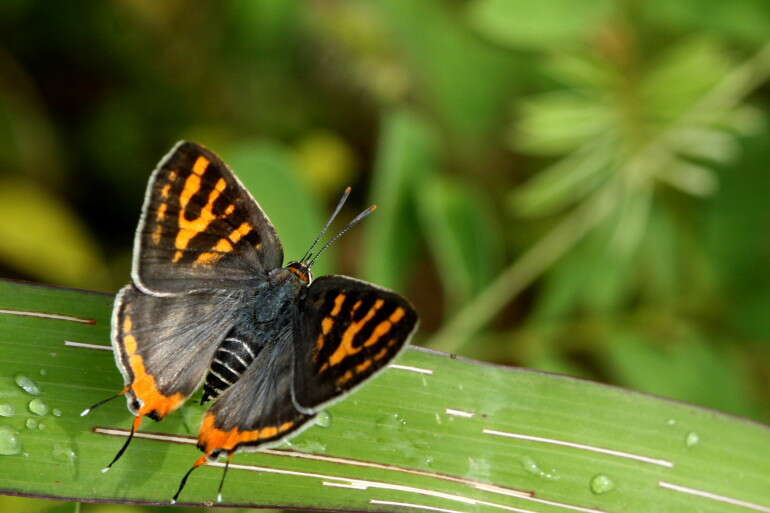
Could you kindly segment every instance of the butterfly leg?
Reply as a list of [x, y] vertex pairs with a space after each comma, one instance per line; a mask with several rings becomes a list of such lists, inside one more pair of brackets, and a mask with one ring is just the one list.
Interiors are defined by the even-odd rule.
[[217, 496], [217, 502], [220, 503], [222, 502], [222, 491], [225, 480], [229, 466], [232, 460], [235, 453], [232, 452], [228, 454], [225, 466], [221, 480], [219, 486]]
[[182, 479], [180, 483], [177, 491], [171, 500], [171, 504], [175, 504], [178, 498], [186, 484], [187, 480], [192, 472], [194, 470], [200, 466], [204, 465], [208, 460], [207, 456], [203, 455], [195, 461], [193, 465], [185, 474]]
[[142, 422], [142, 416], [140, 415], [135, 417], [131, 427], [130, 433], [124, 444], [118, 452], [113, 459], [107, 466], [102, 469], [102, 472], [105, 473], [109, 471], [114, 463], [123, 455], [130, 443], [134, 436], [136, 430], [138, 430]]
[[125, 394], [129, 390], [129, 386], [125, 386], [120, 392], [98, 402], [87, 408], [81, 412], [80, 416], [84, 416], [88, 415], [91, 411], [100, 406], [120, 396]]

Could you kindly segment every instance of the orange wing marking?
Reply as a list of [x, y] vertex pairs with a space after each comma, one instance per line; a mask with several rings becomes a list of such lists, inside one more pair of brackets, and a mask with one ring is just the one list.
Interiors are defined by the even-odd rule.
[[[221, 238], [214, 247], [214, 251], [203, 253], [196, 259], [195, 263], [200, 264], [209, 264], [217, 261], [221, 258], [223, 254], [232, 251], [239, 240], [250, 233], [252, 227], [248, 222], [244, 222], [237, 228], [230, 233], [227, 238]], [[227, 215], [227, 211], [226, 209], [225, 215]]]
[[[209, 225], [213, 221], [218, 217], [213, 212], [213, 207], [214, 203], [227, 186], [226, 182], [224, 178], [220, 178], [209, 195], [207, 203], [201, 210], [199, 217], [189, 222], [185, 217], [184, 212], [187, 205], [193, 196], [200, 188], [200, 177], [196, 174], [191, 174], [186, 180], [184, 188], [180, 197], [180, 209], [178, 218], [179, 228], [175, 243], [177, 250], [172, 261], [178, 262], [181, 258], [191, 239], [199, 233], [204, 231]], [[199, 164], [202, 160], [207, 164], [209, 162], [201, 157], [195, 162], [195, 167], [200, 167]]]
[[132, 320], [130, 315], [125, 315], [122, 326], [123, 338], [123, 345], [126, 352], [133, 375], [133, 379], [129, 387], [142, 405], [138, 413], [139, 418], [144, 415], [154, 412], [161, 418], [182, 405], [185, 399], [182, 393], [176, 393], [171, 396], [166, 396], [159, 391], [154, 377], [147, 373], [142, 356], [137, 352], [138, 346], [137, 341], [132, 332]]
[[346, 358], [359, 352], [363, 346], [356, 348], [352, 346], [353, 339], [366, 323], [368, 323], [384, 303], [384, 299], [377, 299], [374, 304], [363, 318], [356, 322], [352, 322], [348, 327], [343, 334], [341, 343], [329, 359], [329, 364], [332, 366], [336, 365]]
[[330, 315], [333, 317], [337, 316], [341, 309], [343, 303], [346, 298], [345, 294], [340, 293], [336, 297], [334, 303], [334, 307]]
[[197, 175], [202, 176], [209, 164], [209, 160], [202, 156], [199, 156], [193, 165], [193, 170], [192, 168], [193, 173]]
[[279, 426], [268, 426], [261, 429], [253, 430], [241, 430], [237, 427], [227, 431], [218, 429], [215, 424], [215, 416], [211, 413], [207, 413], [201, 427], [198, 439], [198, 445], [204, 452], [207, 456], [218, 450], [223, 450], [229, 452], [234, 451], [238, 445], [259, 440], [273, 438], [289, 429], [296, 424], [292, 421], [285, 422]]
[[156, 220], [158, 221], [162, 221], [165, 217], [166, 211], [168, 207], [167, 203], [162, 203], [159, 207], [156, 214]]
[[319, 354], [322, 349], [324, 345], [324, 341], [325, 337], [331, 330], [334, 324], [334, 320], [330, 317], [324, 317], [321, 323], [322, 333], [318, 335], [315, 346], [314, 356], [314, 360], [317, 362]]
[[370, 368], [373, 362], [378, 361], [385, 357], [390, 352], [390, 348], [395, 345], [396, 339], [390, 339], [385, 347], [384, 347], [370, 359], [363, 361], [355, 367], [355, 374], [350, 370], [346, 371], [344, 375], [337, 379], [337, 385], [343, 385], [352, 379], [354, 375], [364, 372]]

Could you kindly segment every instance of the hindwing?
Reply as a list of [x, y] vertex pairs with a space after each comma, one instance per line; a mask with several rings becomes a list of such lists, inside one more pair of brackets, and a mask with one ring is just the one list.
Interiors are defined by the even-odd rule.
[[128, 408], [136, 416], [148, 415], [158, 420], [181, 406], [192, 393], [200, 386], [219, 343], [235, 322], [237, 312], [242, 308], [243, 292], [238, 290], [187, 294], [182, 296], [160, 297], [145, 294], [132, 285], [128, 285], [118, 293], [113, 311], [112, 342], [116, 362], [124, 378]]
[[287, 326], [286, 330], [273, 342], [264, 346], [235, 383], [228, 387], [219, 397], [204, 417], [199, 436], [198, 446], [209, 457], [215, 457], [220, 453], [232, 454], [237, 451], [253, 451], [273, 445], [305, 428], [315, 415], [300, 412], [294, 408], [291, 398], [292, 376], [292, 344], [291, 327]]

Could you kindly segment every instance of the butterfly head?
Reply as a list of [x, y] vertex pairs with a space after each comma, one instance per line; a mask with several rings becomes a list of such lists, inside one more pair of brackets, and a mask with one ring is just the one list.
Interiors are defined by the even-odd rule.
[[291, 272], [304, 282], [308, 284], [312, 281], [312, 276], [310, 272], [311, 267], [320, 255], [332, 244], [348, 231], [353, 226], [373, 212], [377, 207], [373, 205], [367, 208], [346, 225], [340, 232], [322, 246], [315, 254], [313, 250], [326, 232], [333, 221], [343, 206], [351, 191], [349, 186], [345, 190], [334, 211], [321, 231], [303, 257], [298, 261], [290, 262], [285, 268]]
[[300, 280], [306, 284], [309, 284], [312, 280], [312, 275], [309, 263], [301, 262], [294, 261], [289, 263], [286, 267], [287, 270], [296, 276]]

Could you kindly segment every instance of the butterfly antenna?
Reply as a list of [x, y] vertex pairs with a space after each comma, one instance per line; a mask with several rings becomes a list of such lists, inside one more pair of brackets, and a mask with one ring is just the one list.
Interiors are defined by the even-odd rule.
[[351, 187], [347, 186], [334, 211], [321, 231], [304, 255], [300, 260], [300, 262], [306, 262], [310, 257], [312, 251], [328, 229], [342, 208], [348, 197], [351, 191]]
[[372, 205], [363, 211], [351, 221], [350, 221], [346, 227], [342, 229], [339, 233], [325, 244], [313, 257], [307, 265], [311, 267], [320, 255], [332, 244], [336, 241], [355, 225], [377, 209], [377, 205]]
[[179, 487], [177, 491], [171, 500], [171, 504], [175, 504], [182, 491], [183, 490], [190, 475], [195, 469], [207, 462], [206, 456], [204, 455], [199, 458], [187, 472], [186, 472], [181, 481]]
[[227, 459], [222, 476], [218, 489], [217, 498], [217, 502], [220, 503], [222, 502], [222, 491], [225, 480], [233, 454], [230, 454]]
[[115, 462], [119, 460], [124, 453], [128, 447], [134, 436], [135, 432], [141, 424], [142, 420], [142, 416], [137, 416], [134, 420], [131, 427], [130, 434], [121, 448], [110, 463], [102, 469], [102, 472], [105, 473], [109, 471]]

